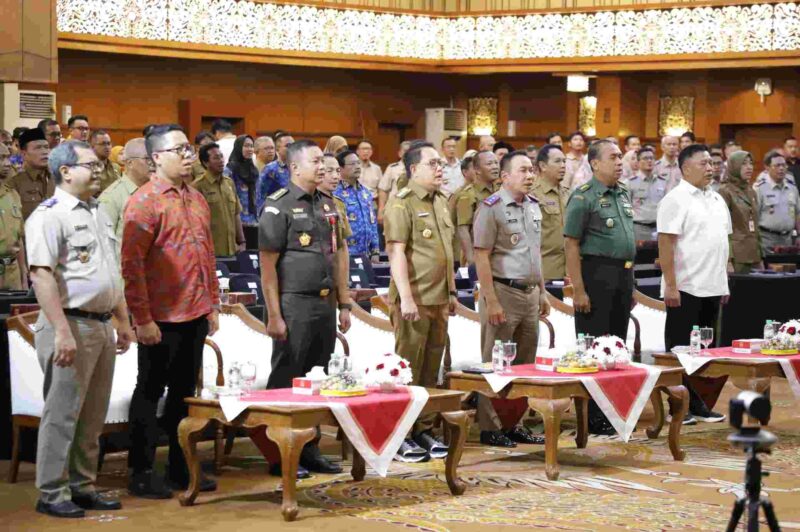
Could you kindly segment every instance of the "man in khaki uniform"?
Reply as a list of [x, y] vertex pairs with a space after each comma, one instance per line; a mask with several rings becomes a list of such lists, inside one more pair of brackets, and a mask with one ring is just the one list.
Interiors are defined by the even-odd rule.
[[119, 179], [121, 172], [119, 166], [110, 160], [112, 144], [110, 136], [106, 131], [99, 129], [92, 132], [90, 136], [92, 148], [99, 160], [103, 165], [103, 169], [100, 180], [100, 194], [113, 183]]
[[473, 249], [471, 232], [475, 212], [480, 202], [487, 198], [497, 189], [499, 176], [499, 161], [492, 151], [481, 151], [473, 158], [473, 164], [476, 170], [474, 182], [463, 187], [455, 196], [457, 234], [460, 241], [466, 264], [461, 265], [466, 266], [473, 263]]
[[682, 178], [681, 170], [678, 164], [679, 144], [679, 140], [676, 136], [667, 135], [662, 138], [661, 144], [663, 156], [655, 163], [654, 170], [655, 174], [666, 181], [666, 192], [670, 191], [679, 183]]
[[26, 220], [37, 206], [43, 201], [53, 195], [55, 189], [55, 185], [47, 167], [50, 150], [49, 145], [43, 132], [38, 127], [24, 132], [19, 139], [20, 149], [24, 157], [24, 164], [23, 169], [9, 180], [7, 185], [17, 191], [21, 199], [23, 220]]
[[646, 147], [639, 150], [636, 156], [639, 164], [639, 171], [628, 180], [627, 186], [632, 203], [634, 214], [634, 233], [636, 241], [657, 241], [656, 224], [658, 205], [665, 195], [667, 183], [664, 177], [654, 172], [655, 152], [652, 148]]
[[[195, 152], [198, 153], [201, 147], [207, 144], [214, 143], [216, 138], [208, 131], [202, 131], [196, 135], [194, 140], [195, 148]], [[197, 157], [192, 165], [192, 181], [196, 180], [203, 176], [206, 170], [201, 161]]]
[[[537, 199], [527, 195], [533, 181], [533, 166], [525, 151], [514, 151], [504, 157], [501, 163], [502, 186], [498, 192], [485, 199], [475, 217], [474, 229], [476, 270], [481, 284], [480, 316], [482, 332], [482, 360], [490, 363], [495, 340], [517, 343], [516, 363], [529, 364], [534, 362], [537, 348], [539, 315], [546, 316], [549, 311], [541, 268], [540, 244], [542, 224], [542, 214]], [[491, 400], [479, 394], [477, 419], [481, 430], [481, 443], [501, 447], [516, 447], [516, 443], [543, 443], [543, 439], [534, 437], [517, 423], [527, 409], [527, 398]], [[494, 408], [500, 408], [509, 414], [502, 423]]]
[[211, 212], [211, 231], [214, 244], [215, 256], [222, 257], [232, 256], [244, 249], [245, 240], [240, 216], [241, 208], [233, 180], [229, 177], [222, 175], [225, 169], [224, 156], [216, 143], [205, 144], [200, 148], [199, 159], [206, 168], [205, 174], [191, 184], [205, 197]]
[[[447, 199], [447, 203], [453, 226], [457, 228], [457, 212], [456, 205], [460, 192], [464, 190], [467, 186], [471, 186], [474, 182], [476, 173], [475, 166], [475, 158], [478, 153], [473, 151], [476, 155], [465, 156], [460, 163], [464, 184], [460, 187], [451, 195]], [[466, 253], [462, 246], [461, 240], [457, 231], [455, 231], [453, 239], [453, 251], [455, 260], [459, 263], [459, 266], [467, 266], [468, 262], [466, 258]]]
[[402, 160], [405, 153], [410, 145], [410, 141], [404, 141], [400, 143], [398, 154], [398, 161], [387, 166], [385, 171], [378, 184], [378, 223], [382, 225], [386, 204], [390, 198], [396, 195], [397, 191], [403, 188], [407, 185], [408, 180], [406, 176]]
[[361, 163], [361, 173], [358, 181], [371, 192], [375, 201], [377, 201], [378, 195], [378, 184], [382, 177], [382, 172], [380, 166], [370, 160], [374, 150], [372, 144], [369, 140], [365, 139], [359, 142], [356, 152]]
[[[395, 352], [410, 361], [413, 372], [413, 384], [428, 387], [436, 386], [447, 335], [448, 315], [455, 312], [456, 296], [452, 248], [453, 226], [444, 198], [439, 191], [443, 181], [442, 174], [444, 163], [432, 144], [421, 141], [413, 143], [404, 157], [405, 173], [410, 176], [409, 185], [388, 202], [384, 224], [386, 246], [391, 266], [392, 275], [389, 292], [390, 318], [395, 334]], [[405, 440], [398, 453], [399, 459], [421, 454], [421, 445], [423, 459], [427, 456], [438, 458], [446, 455], [447, 447], [431, 435], [433, 416], [419, 418], [412, 431], [414, 438]]]
[[543, 273], [545, 281], [564, 278], [566, 274], [566, 263], [563, 232], [564, 220], [564, 214], [570, 193], [569, 189], [561, 185], [566, 171], [566, 157], [557, 145], [548, 144], [539, 151], [536, 162], [539, 169], [539, 174], [531, 189], [531, 194], [538, 200], [542, 213], [541, 242], [541, 252]]
[[13, 171], [9, 160], [10, 152], [5, 145], [0, 143], [0, 198], [0, 289], [6, 289], [19, 290], [28, 288], [23, 236], [24, 232], [21, 203], [18, 193], [6, 185], [5, 181]]
[[144, 138], [135, 138], [126, 143], [122, 155], [122, 160], [125, 165], [124, 175], [102, 192], [98, 198], [98, 202], [111, 222], [120, 246], [122, 240], [124, 208], [129, 198], [137, 189], [148, 181], [150, 176], [150, 168], [146, 151]]

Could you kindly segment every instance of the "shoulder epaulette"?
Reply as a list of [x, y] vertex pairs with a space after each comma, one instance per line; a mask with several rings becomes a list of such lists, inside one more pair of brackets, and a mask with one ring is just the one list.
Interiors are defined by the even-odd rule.
[[538, 197], [537, 199], [533, 194], [528, 194], [527, 197], [532, 201], [536, 203], [539, 203]]
[[288, 192], [288, 188], [282, 188], [268, 196], [268, 198], [274, 201], [279, 199], [284, 196]]
[[621, 182], [618, 182], [617, 185], [619, 187], [623, 190], [626, 191], [628, 191], [628, 188], [626, 184]]
[[400, 164], [399, 162], [394, 162], [389, 165], [390, 167], [394, 167]]
[[500, 199], [500, 195], [498, 194], [492, 194], [492, 195], [486, 198], [486, 199], [482, 201], [487, 205], [491, 206], [497, 203]]
[[53, 197], [47, 199], [40, 203], [40, 207], [50, 208], [54, 206], [57, 202], [57, 198]]
[[409, 187], [405, 187], [399, 191], [396, 195], [396, 197], [403, 199], [409, 195], [411, 191]]
[[580, 189], [578, 190], [584, 191], [584, 192], [588, 190], [592, 186], [588, 183], [587, 183], [578, 188]]

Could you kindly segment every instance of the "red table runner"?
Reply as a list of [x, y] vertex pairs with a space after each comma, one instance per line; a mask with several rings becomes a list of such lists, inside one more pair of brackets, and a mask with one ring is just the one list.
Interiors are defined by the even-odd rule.
[[309, 406], [321, 404], [330, 408], [340, 426], [353, 446], [362, 456], [367, 464], [377, 471], [379, 475], [386, 476], [388, 467], [407, 434], [428, 400], [428, 392], [421, 386], [398, 387], [394, 393], [371, 392], [364, 396], [343, 398], [294, 394], [290, 389], [258, 390], [239, 397], [220, 398], [220, 404], [227, 418], [232, 419], [250, 406], [279, 405], [294, 405]]

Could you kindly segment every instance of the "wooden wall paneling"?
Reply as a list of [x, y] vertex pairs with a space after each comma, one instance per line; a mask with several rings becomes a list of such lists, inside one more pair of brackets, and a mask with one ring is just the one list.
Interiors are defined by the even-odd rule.
[[618, 133], [621, 143], [626, 136], [635, 134], [645, 138], [646, 134], [647, 100], [647, 84], [638, 78], [630, 76], [622, 77], [622, 83], [620, 117], [620, 121]]
[[645, 135], [648, 138], [655, 138], [659, 137], [659, 108], [660, 104], [659, 100], [660, 96], [660, 86], [656, 83], [652, 82], [647, 85], [646, 102]]
[[599, 138], [610, 136], [619, 136], [622, 95], [622, 78], [618, 76], [601, 75], [596, 80], [597, 113], [596, 116], [596, 136]]
[[[566, 96], [565, 103], [566, 107], [565, 118], [565, 122], [562, 129], [556, 130], [558, 132], [564, 137], [571, 132], [576, 131], [578, 127], [579, 105], [579, 99], [581, 95], [577, 93], [567, 92], [564, 88]], [[563, 139], [566, 146], [566, 138]]]
[[0, 81], [33, 82], [56, 82], [58, 78], [58, 35], [56, 25], [56, 0], [0, 0], [0, 22], [2, 26], [2, 38], [0, 38]]
[[2, 37], [0, 41], [0, 80], [7, 81], [23, 81], [23, 68], [22, 49], [23, 45], [22, 20], [22, 0], [0, 0], [0, 13], [2, 13]]

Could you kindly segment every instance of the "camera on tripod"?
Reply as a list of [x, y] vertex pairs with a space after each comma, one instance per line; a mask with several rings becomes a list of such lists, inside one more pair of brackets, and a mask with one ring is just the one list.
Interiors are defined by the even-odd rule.
[[[768, 476], [769, 472], [762, 472], [762, 463], [758, 457], [759, 453], [769, 454], [773, 444], [777, 442], [777, 437], [765, 430], [761, 430], [761, 425], [766, 425], [771, 415], [771, 403], [767, 397], [751, 391], [744, 391], [730, 401], [729, 417], [731, 426], [738, 431], [728, 436], [728, 441], [748, 454], [745, 473], [745, 495], [736, 500], [727, 529], [728, 532], [734, 532], [746, 508], [747, 511], [747, 532], [755, 532], [759, 531], [759, 510], [763, 509], [770, 531], [780, 530], [771, 500], [761, 496], [762, 477]], [[745, 425], [745, 415], [755, 420], [757, 425]]]

